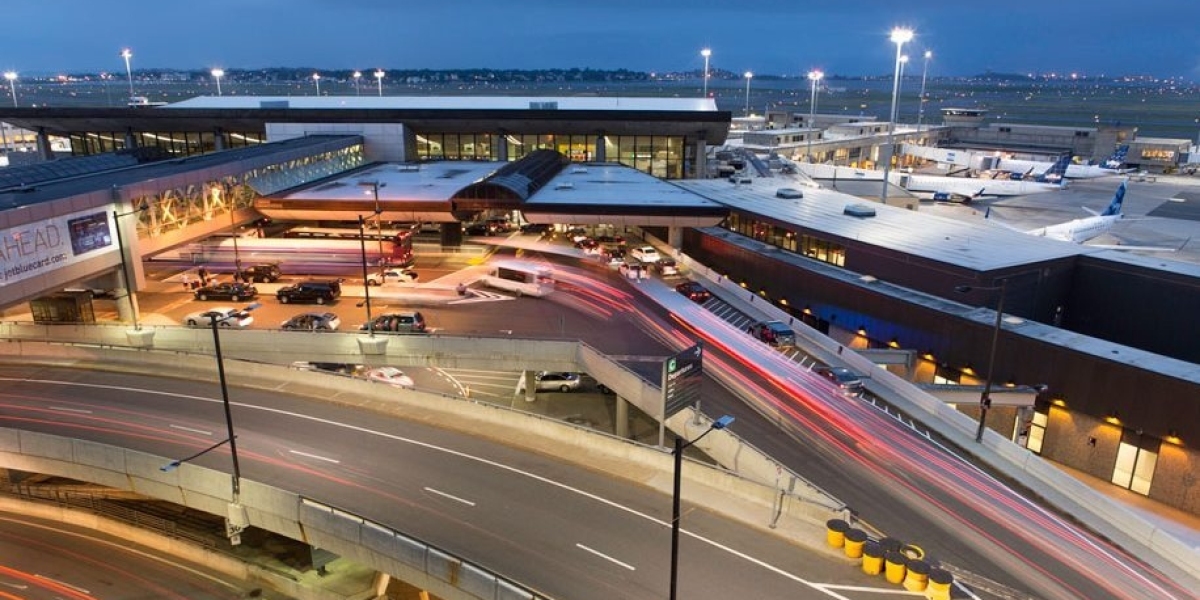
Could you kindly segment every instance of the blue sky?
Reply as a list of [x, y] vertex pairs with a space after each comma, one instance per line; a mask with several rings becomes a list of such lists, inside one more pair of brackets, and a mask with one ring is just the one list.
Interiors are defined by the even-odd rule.
[[701, 47], [712, 48], [711, 67], [733, 71], [796, 75], [817, 67], [834, 74], [890, 74], [896, 52], [887, 35], [894, 25], [911, 26], [918, 35], [904, 50], [915, 58], [931, 49], [930, 75], [970, 75], [986, 71], [1177, 76], [1200, 81], [1200, 3], [1193, 0], [1144, 0], [1138, 3], [1109, 0], [962, 2], [856, 0], [852, 2], [801, 0], [445, 0], [438, 2], [379, 0], [4, 0], [5, 41], [0, 69], [37, 74], [125, 69], [119, 49], [131, 47], [133, 68], [247, 68], [286, 66], [326, 69], [361, 68], [625, 68], [641, 71], [702, 70]]

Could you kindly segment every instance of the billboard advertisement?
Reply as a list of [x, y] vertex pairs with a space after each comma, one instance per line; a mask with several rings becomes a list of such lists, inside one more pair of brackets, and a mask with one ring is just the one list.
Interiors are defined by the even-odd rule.
[[115, 235], [110, 210], [95, 208], [68, 214], [37, 222], [0, 230], [0, 286], [34, 277], [96, 255], [105, 250], [116, 249]]

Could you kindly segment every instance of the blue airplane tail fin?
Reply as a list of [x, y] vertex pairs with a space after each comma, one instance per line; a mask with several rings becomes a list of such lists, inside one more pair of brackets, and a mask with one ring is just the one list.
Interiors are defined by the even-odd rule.
[[1121, 212], [1121, 208], [1126, 189], [1126, 182], [1122, 181], [1113, 198], [1109, 205], [1101, 214], [1101, 216], [1108, 216], [1119, 215]]
[[1070, 154], [1064, 154], [1058, 159], [1037, 179], [1042, 182], [1059, 183], [1065, 179], [1065, 174], [1071, 160]]
[[1117, 169], [1121, 168], [1125, 161], [1129, 149], [1129, 145], [1122, 145], [1117, 148], [1111, 156], [1101, 163], [1102, 168]]

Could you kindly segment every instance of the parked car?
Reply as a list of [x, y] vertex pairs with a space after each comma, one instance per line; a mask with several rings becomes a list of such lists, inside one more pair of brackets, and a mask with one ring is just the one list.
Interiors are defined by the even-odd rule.
[[662, 257], [654, 247], [650, 246], [640, 246], [632, 249], [629, 253], [631, 257], [645, 263], [651, 263], [658, 262]]
[[698, 303], [703, 303], [712, 297], [711, 292], [698, 283], [693, 281], [687, 281], [676, 286], [676, 291], [687, 297], [691, 300]]
[[671, 258], [663, 257], [656, 263], [653, 264], [661, 276], [666, 277], [671, 277], [679, 275], [679, 272], [677, 264], [675, 260]]
[[364, 323], [359, 329], [365, 331], [372, 329], [377, 332], [398, 333], [426, 333], [426, 323], [422, 313], [415, 311], [404, 312], [384, 314], [374, 318], [370, 324]]
[[341, 295], [340, 281], [307, 281], [280, 288], [276, 293], [277, 300], [282, 304], [295, 303], [313, 303], [322, 305], [336, 301]]
[[751, 335], [760, 340], [773, 346], [780, 347], [789, 347], [795, 345], [795, 334], [788, 326], [779, 321], [772, 320], [759, 322], [752, 325], [748, 329]]
[[862, 379], [858, 374], [847, 368], [841, 367], [817, 367], [812, 371], [838, 385], [843, 393], [849, 395], [856, 395], [862, 392], [864, 385]]
[[493, 235], [494, 231], [490, 229], [486, 223], [469, 223], [464, 228], [464, 233], [469, 236], [488, 236]]
[[257, 296], [257, 290], [253, 285], [233, 282], [221, 282], [204, 286], [199, 288], [194, 291], [194, 297], [198, 300], [204, 301], [211, 300], [230, 300], [235, 302], [254, 298]]
[[281, 329], [285, 330], [302, 331], [334, 331], [338, 329], [340, 325], [340, 318], [335, 314], [331, 312], [311, 312], [296, 315], [282, 322]]
[[183, 317], [183, 323], [189, 327], [198, 328], [211, 327], [212, 318], [216, 318], [218, 327], [228, 327], [245, 328], [253, 323], [253, 318], [248, 311], [230, 307], [218, 307], [191, 313]]
[[521, 233], [540, 234], [544, 234], [549, 232], [553, 227], [549, 224], [527, 223], [520, 226]]
[[595, 238], [596, 241], [602, 244], [611, 244], [621, 246], [623, 246], [627, 243], [624, 237], [617, 235], [602, 235]]
[[618, 267], [618, 272], [624, 277], [631, 280], [646, 279], [648, 275], [647, 270], [647, 266], [637, 261], [627, 257]]
[[378, 367], [366, 371], [365, 376], [372, 381], [376, 381], [398, 387], [410, 389], [414, 387], [414, 381], [401, 370], [399, 368], [388, 366]]
[[[553, 391], [566, 392], [579, 389], [581, 385], [581, 379], [579, 373], [563, 372], [540, 372], [535, 375], [535, 391]], [[524, 378], [518, 390], [524, 392]]]
[[416, 283], [418, 279], [418, 273], [410, 269], [405, 269], [393, 268], [374, 273], [370, 273], [367, 277], [367, 281], [368, 285], [377, 285], [396, 283]]
[[348, 363], [320, 362], [294, 361], [291, 366], [296, 369], [310, 371], [314, 370], [343, 375], [354, 375], [365, 370], [363, 365]]
[[237, 272], [237, 276], [241, 281], [259, 283], [271, 283], [277, 281], [282, 275], [278, 266], [274, 264], [259, 264], [246, 267]]

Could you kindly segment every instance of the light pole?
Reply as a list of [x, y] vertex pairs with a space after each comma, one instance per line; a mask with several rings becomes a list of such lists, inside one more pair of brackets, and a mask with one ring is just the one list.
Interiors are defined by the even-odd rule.
[[812, 163], [811, 148], [812, 138], [815, 133], [815, 111], [817, 95], [817, 88], [824, 74], [821, 70], [812, 70], [807, 75], [811, 85], [810, 110], [810, 115], [808, 126], [810, 130], [807, 137], [806, 161]]
[[379, 200], [379, 189], [386, 186], [386, 182], [381, 182], [377, 180], [369, 181], [359, 182], [360, 187], [368, 188], [373, 195], [374, 201], [374, 211], [377, 229], [377, 236], [379, 243], [380, 260], [382, 262], [384, 255], [381, 217], [382, 211]]
[[891, 110], [891, 117], [889, 121], [884, 161], [883, 185], [881, 196], [881, 203], [886, 204], [889, 183], [888, 179], [893, 149], [894, 140], [895, 118], [899, 89], [902, 49], [903, 45], [913, 38], [913, 30], [905, 28], [897, 27], [892, 30], [890, 40], [896, 44], [896, 53]]
[[352, 74], [353, 79], [355, 85], [356, 95], [361, 95], [360, 85], [360, 80], [362, 76], [361, 71], [355, 70]]
[[926, 101], [926, 82], [929, 63], [933, 53], [929, 50], [925, 50], [924, 55], [924, 64], [922, 73], [919, 106], [917, 121], [917, 130], [919, 134], [922, 129], [922, 124]]
[[218, 96], [222, 96], [222, 92], [220, 82], [220, 80], [225, 74], [224, 70], [219, 68], [214, 68], [211, 72], [211, 74], [214, 78], [218, 92]]
[[712, 53], [709, 48], [705, 48], [700, 52], [704, 59], [703, 84], [703, 88], [702, 97], [707, 98], [708, 96], [707, 90], [708, 86], [709, 68], [709, 59]]
[[316, 95], [320, 97], [320, 81], [321, 77], [319, 73], [315, 73], [312, 75], [316, 88]]
[[367, 327], [369, 333], [369, 337], [374, 338], [374, 325], [371, 310], [369, 277], [367, 263], [365, 244], [365, 219], [361, 214], [358, 216], [360, 233], [361, 261], [364, 283], [364, 304], [366, 308]]
[[986, 417], [991, 405], [990, 393], [992, 385], [994, 364], [998, 343], [998, 339], [1002, 324], [1003, 308], [1006, 292], [1007, 279], [1001, 279], [999, 286], [986, 287], [956, 286], [956, 292], [967, 293], [974, 289], [987, 290], [998, 290], [999, 294], [997, 302], [990, 349], [984, 388], [980, 398], [980, 412], [979, 423], [975, 439], [976, 443], [981, 443], [986, 426]]
[[385, 71], [379, 69], [374, 72], [374, 76], [377, 81], [378, 92], [378, 96], [382, 97], [382, 81], [385, 75]]
[[4, 73], [5, 80], [6, 78], [10, 84], [10, 88], [14, 107], [18, 106], [17, 98], [15, 88], [15, 81], [18, 77], [17, 73], [13, 71], [8, 71]]
[[128, 48], [126, 48], [121, 51], [120, 55], [124, 58], [127, 74], [129, 86], [129, 94], [131, 99], [133, 98], [134, 94], [133, 84], [131, 70], [130, 60], [132, 56], [132, 51]]
[[139, 310], [134, 290], [135, 285], [130, 275], [123, 238], [120, 218], [143, 212], [149, 208], [149, 204], [144, 204], [137, 209], [123, 213], [113, 210], [113, 217], [114, 225], [120, 255], [126, 298], [130, 305], [130, 312], [135, 330], [140, 331], [141, 329], [138, 317]]
[[669, 600], [676, 600], [677, 596], [678, 548], [681, 516], [680, 501], [682, 458], [683, 450], [693, 445], [713, 430], [725, 429], [735, 420], [733, 416], [725, 415], [714, 421], [706, 430], [693, 440], [685, 443], [682, 437], [676, 436], [673, 449], [674, 467], [671, 554]]
[[743, 74], [746, 80], [745, 116], [750, 116], [750, 85], [753, 74], [751, 71], [747, 71]]

